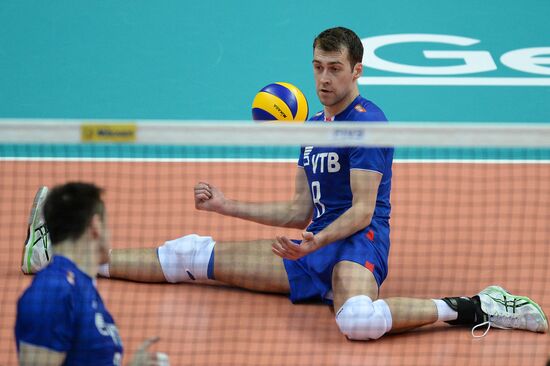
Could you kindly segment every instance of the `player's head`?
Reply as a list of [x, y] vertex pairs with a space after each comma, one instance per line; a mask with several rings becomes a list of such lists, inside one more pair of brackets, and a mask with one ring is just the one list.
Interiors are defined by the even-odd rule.
[[97, 246], [100, 256], [101, 263], [108, 262], [109, 241], [106, 220], [105, 206], [101, 197], [102, 189], [92, 184], [76, 182], [72, 182], [66, 184], [54, 187], [48, 194], [43, 210], [46, 224], [48, 228], [51, 240], [54, 246], [63, 242], [70, 241], [77, 241], [83, 238]]
[[346, 48], [347, 52], [347, 58], [350, 64], [351, 69], [353, 69], [357, 63], [362, 63], [363, 53], [364, 49], [361, 41], [357, 34], [351, 30], [343, 27], [336, 27], [322, 31], [314, 40], [313, 46], [314, 52], [316, 48], [328, 52], [339, 52]]
[[352, 30], [341, 27], [337, 27], [328, 29], [320, 33], [315, 39], [313, 43], [313, 64], [317, 95], [324, 106], [332, 106], [344, 101], [351, 94], [357, 93], [357, 79], [361, 76], [362, 72], [363, 45], [360, 39]]

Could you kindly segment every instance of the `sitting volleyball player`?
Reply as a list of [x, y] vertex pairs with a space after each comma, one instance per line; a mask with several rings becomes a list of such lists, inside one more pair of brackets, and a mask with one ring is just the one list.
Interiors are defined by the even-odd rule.
[[[31, 256], [44, 255], [49, 252], [48, 256], [33, 259], [45, 264], [51, 258], [50, 264], [36, 276], [18, 301], [15, 331], [19, 364], [36, 366], [45, 365], [121, 365], [123, 348], [114, 320], [107, 310], [95, 285], [98, 265], [107, 261], [110, 246], [104, 205], [101, 198], [101, 190], [94, 185], [82, 183], [69, 183], [53, 189], [45, 202], [47, 189], [43, 188], [37, 193], [30, 219], [30, 228], [37, 229], [29, 232], [29, 242], [42, 246], [41, 250], [26, 250], [26, 254]], [[129, 365], [134, 366], [168, 365], [167, 355], [148, 353], [147, 348], [159, 338], [152, 338], [144, 342]], [[42, 215], [42, 205], [50, 234], [45, 237], [46, 229]], [[49, 236], [51, 234], [54, 254], [51, 251]]]
[[[523, 329], [538, 332], [546, 332], [549, 326], [541, 307], [526, 297], [512, 295], [499, 286], [489, 286], [474, 297], [448, 297], [436, 300], [428, 299], [398, 298], [378, 299], [379, 288], [386, 277], [389, 248], [389, 220], [393, 149], [356, 147], [346, 148], [306, 146], [301, 149], [296, 172], [294, 197], [289, 201], [274, 203], [248, 203], [227, 199], [219, 189], [208, 183], [198, 183], [194, 189], [196, 208], [279, 227], [307, 228], [300, 240], [294, 242], [283, 236], [272, 239], [243, 242], [216, 242], [210, 237], [190, 235], [168, 242], [158, 248], [112, 250], [109, 263], [100, 270], [103, 276], [147, 282], [195, 282], [211, 280], [251, 290], [289, 294], [292, 303], [318, 299], [333, 304], [339, 329], [348, 339], [361, 340], [376, 339], [389, 332], [401, 331], [441, 321], [465, 325]], [[318, 35], [313, 42], [313, 70], [317, 93], [324, 109], [313, 117], [309, 123], [322, 123], [386, 121], [384, 114], [376, 105], [359, 95], [357, 80], [361, 75], [363, 47], [356, 33], [344, 28], [331, 28]], [[38, 269], [47, 261], [43, 244], [47, 237], [43, 225], [39, 221], [29, 229], [38, 236], [27, 244], [23, 270], [30, 273]]]

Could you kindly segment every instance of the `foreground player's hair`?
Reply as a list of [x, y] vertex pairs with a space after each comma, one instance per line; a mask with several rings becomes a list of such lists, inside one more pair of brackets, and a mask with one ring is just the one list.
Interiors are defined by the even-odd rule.
[[102, 189], [92, 184], [84, 183], [72, 182], [53, 188], [49, 193], [43, 208], [45, 222], [48, 228], [51, 240], [53, 245], [61, 242], [67, 239], [75, 240], [82, 236], [95, 214], [99, 214], [102, 220], [104, 219], [104, 204], [101, 198]]

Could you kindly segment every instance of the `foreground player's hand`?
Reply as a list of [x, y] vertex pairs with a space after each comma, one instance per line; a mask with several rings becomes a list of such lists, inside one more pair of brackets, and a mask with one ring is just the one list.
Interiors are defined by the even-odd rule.
[[296, 244], [284, 236], [277, 236], [275, 241], [272, 245], [272, 252], [282, 258], [293, 260], [296, 260], [318, 249], [319, 245], [314, 234], [310, 232], [304, 232], [302, 235], [303, 239], [300, 245]]
[[134, 354], [133, 358], [129, 365], [132, 366], [169, 366], [169, 361], [167, 355], [163, 353], [153, 352], [149, 352], [148, 348], [153, 344], [157, 342], [161, 338], [157, 337], [153, 337], [145, 340]]
[[205, 182], [200, 182], [195, 185], [194, 190], [195, 208], [199, 210], [212, 211], [220, 213], [225, 203], [225, 197], [221, 191], [217, 188], [210, 184]]

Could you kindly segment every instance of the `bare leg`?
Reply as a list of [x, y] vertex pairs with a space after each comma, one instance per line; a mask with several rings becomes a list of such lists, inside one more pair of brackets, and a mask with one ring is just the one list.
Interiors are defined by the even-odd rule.
[[368, 295], [374, 302], [378, 297], [378, 286], [372, 273], [364, 267], [354, 262], [346, 261], [341, 261], [335, 265], [332, 276], [332, 284], [334, 297], [333, 301], [335, 313], [339, 310], [344, 303], [351, 297], [361, 295]]
[[290, 292], [287, 274], [283, 262], [281, 258], [272, 253], [271, 248], [272, 240], [259, 240], [251, 242], [231, 242], [216, 244], [214, 251], [215, 255], [215, 260], [214, 273], [216, 280], [235, 286], [251, 290], [265, 292], [286, 293]]
[[[359, 295], [368, 295], [374, 302], [378, 297], [378, 287], [373, 274], [366, 268], [356, 263], [347, 261], [342, 261], [335, 266], [332, 279], [333, 283], [334, 305], [335, 312], [337, 312], [347, 299]], [[430, 299], [398, 298], [389, 298], [384, 300], [389, 306], [392, 317], [392, 327], [391, 332], [400, 332], [433, 323], [438, 320], [436, 304]]]
[[401, 332], [434, 323], [438, 320], [437, 308], [434, 302], [430, 299], [402, 298], [392, 298], [384, 299], [387, 303], [390, 309], [392, 316], [392, 326], [391, 333], [397, 332]]
[[[217, 243], [214, 248], [214, 275], [217, 281], [234, 286], [256, 291], [283, 293], [289, 293], [289, 286], [286, 272], [282, 259], [271, 253], [271, 246], [272, 240], [257, 240], [259, 241]], [[109, 264], [110, 277], [143, 282], [166, 282], [163, 272], [158, 259], [156, 248], [145, 248], [141, 249], [113, 249]]]
[[109, 261], [109, 270], [111, 278], [123, 279], [141, 282], [166, 282], [165, 278], [160, 265], [157, 254], [157, 248], [141, 248], [137, 249], [113, 249]]

